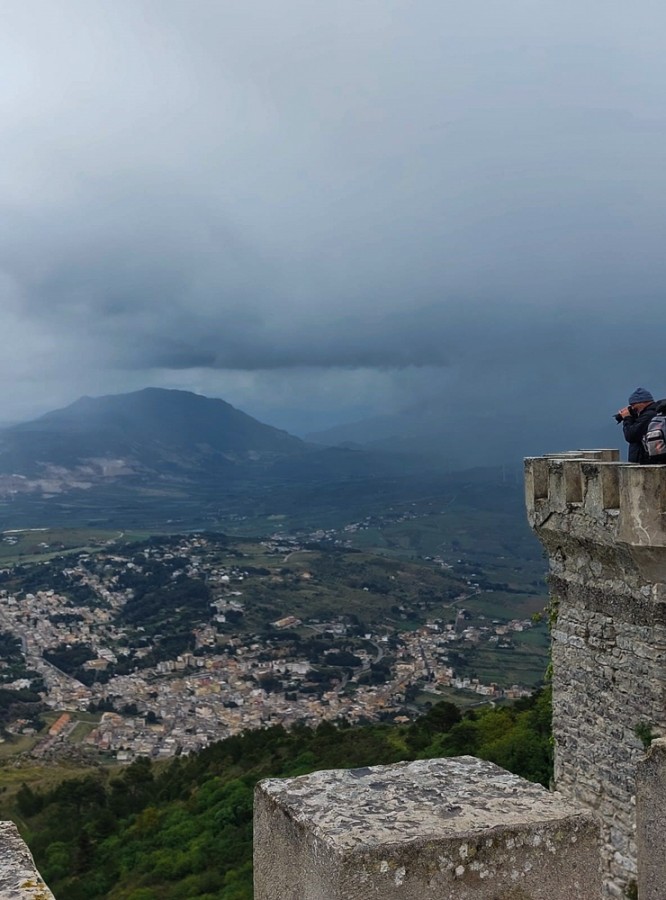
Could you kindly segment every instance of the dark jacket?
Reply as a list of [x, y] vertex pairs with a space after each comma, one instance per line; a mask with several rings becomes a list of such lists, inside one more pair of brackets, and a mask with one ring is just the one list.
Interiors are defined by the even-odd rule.
[[650, 461], [647, 453], [643, 447], [642, 440], [646, 433], [650, 422], [654, 416], [658, 414], [657, 404], [653, 402], [642, 410], [637, 416], [628, 416], [623, 419], [623, 429], [625, 440], [629, 443], [628, 460], [631, 463], [647, 464]]

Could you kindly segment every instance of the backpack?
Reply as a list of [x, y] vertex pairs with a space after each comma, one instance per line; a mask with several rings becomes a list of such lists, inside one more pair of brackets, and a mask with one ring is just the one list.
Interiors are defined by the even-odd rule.
[[642, 440], [643, 447], [648, 457], [650, 463], [666, 463], [666, 414], [660, 414], [655, 416], [650, 420], [647, 431]]

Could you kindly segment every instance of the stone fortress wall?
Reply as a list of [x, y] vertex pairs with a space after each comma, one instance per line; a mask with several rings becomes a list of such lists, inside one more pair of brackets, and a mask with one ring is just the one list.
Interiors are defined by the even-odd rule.
[[666, 733], [666, 467], [619, 464], [617, 451], [580, 451], [525, 460], [526, 501], [529, 521], [546, 550], [550, 563], [555, 764], [555, 788], [598, 814], [602, 822], [604, 897], [625, 898], [638, 876], [635, 831], [636, 771], [651, 737]]

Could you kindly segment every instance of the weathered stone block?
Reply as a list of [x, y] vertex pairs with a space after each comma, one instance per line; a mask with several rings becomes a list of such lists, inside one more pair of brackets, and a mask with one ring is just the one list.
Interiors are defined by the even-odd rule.
[[44, 883], [35, 866], [33, 859], [27, 846], [21, 838], [15, 825], [10, 822], [0, 822], [0, 900], [54, 900], [53, 895]]
[[580, 807], [491, 764], [468, 756], [350, 770], [332, 770], [286, 780], [265, 780], [258, 785], [255, 798], [255, 900], [435, 900], [595, 900], [601, 896], [599, 827], [594, 818]]

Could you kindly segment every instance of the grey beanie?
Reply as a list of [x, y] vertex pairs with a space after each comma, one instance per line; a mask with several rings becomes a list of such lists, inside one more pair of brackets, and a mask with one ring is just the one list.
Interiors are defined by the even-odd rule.
[[647, 402], [654, 402], [654, 399], [651, 393], [642, 387], [638, 387], [630, 396], [628, 401], [630, 406], [631, 405]]

